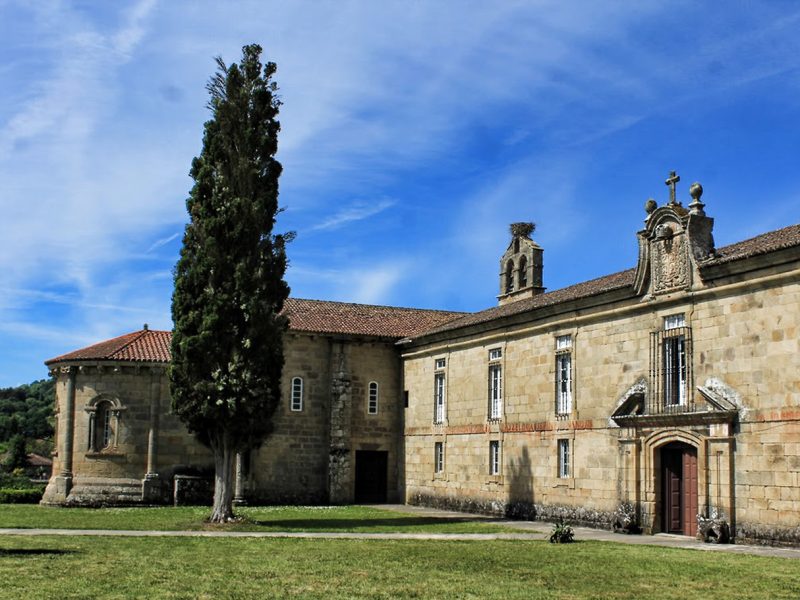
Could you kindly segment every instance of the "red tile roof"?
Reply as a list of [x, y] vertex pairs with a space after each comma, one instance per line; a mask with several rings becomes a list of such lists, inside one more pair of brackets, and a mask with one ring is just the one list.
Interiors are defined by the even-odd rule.
[[726, 263], [800, 245], [800, 223], [760, 235], [716, 250], [715, 257], [704, 264], [705, 265]]
[[290, 318], [290, 330], [317, 333], [342, 334], [376, 336], [394, 338], [400, 338], [414, 335], [465, 315], [466, 313], [432, 310], [369, 305], [348, 303], [290, 298], [285, 302], [284, 313]]
[[[413, 335], [464, 315], [456, 312], [404, 308], [290, 298], [285, 302], [284, 313], [290, 318], [290, 330], [314, 333], [374, 336], [395, 339]], [[46, 365], [69, 361], [108, 361], [169, 363], [171, 332], [143, 329], [89, 346], [46, 361]]]
[[59, 362], [84, 360], [103, 361], [147, 362], [158, 362], [167, 363], [170, 359], [170, 352], [171, 332], [144, 329], [107, 340], [57, 357], [44, 362], [47, 365]]

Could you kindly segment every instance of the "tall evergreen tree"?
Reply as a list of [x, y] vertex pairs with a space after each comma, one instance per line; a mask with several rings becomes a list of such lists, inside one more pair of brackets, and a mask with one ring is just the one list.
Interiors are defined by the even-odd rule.
[[273, 62], [261, 63], [261, 46], [245, 45], [240, 63], [228, 66], [217, 57], [218, 69], [209, 82], [211, 119], [205, 123], [202, 153], [193, 160], [190, 174], [195, 182], [187, 201], [190, 223], [186, 226], [180, 258], [176, 266], [172, 310], [174, 325], [170, 378], [173, 409], [198, 439], [213, 451], [215, 463], [215, 491], [211, 522], [224, 522], [234, 517], [232, 505], [236, 454], [258, 446], [269, 433], [272, 416], [279, 400], [283, 353], [282, 338], [288, 322], [280, 313], [290, 290], [283, 278], [287, 264], [285, 249], [293, 234], [272, 234], [278, 209], [278, 181], [282, 168], [275, 157], [279, 133], [277, 85], [272, 79], [277, 67]]

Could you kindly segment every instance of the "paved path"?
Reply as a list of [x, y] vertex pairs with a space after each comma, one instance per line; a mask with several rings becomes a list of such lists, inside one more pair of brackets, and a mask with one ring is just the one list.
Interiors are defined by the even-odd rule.
[[[132, 530], [48, 529], [32, 529], [0, 528], [0, 535], [41, 536], [112, 536], [135, 537], [280, 538], [325, 539], [435, 540], [477, 541], [482, 540], [542, 540], [549, 532], [551, 524], [545, 522], [513, 521], [479, 515], [404, 505], [377, 505], [373, 507], [427, 517], [490, 522], [519, 530], [519, 532], [497, 533], [386, 533], [322, 532], [170, 531]], [[653, 535], [622, 535], [603, 530], [581, 527], [573, 527], [577, 541], [591, 540], [632, 544], [639, 544], [707, 551], [800, 559], [800, 549], [759, 546], [739, 544], [733, 545], [704, 544], [688, 537], [664, 534]]]

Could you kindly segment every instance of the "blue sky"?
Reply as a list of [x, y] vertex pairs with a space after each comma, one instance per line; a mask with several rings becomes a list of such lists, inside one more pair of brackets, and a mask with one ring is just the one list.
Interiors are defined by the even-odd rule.
[[287, 278], [296, 297], [477, 311], [496, 303], [498, 260], [508, 241], [507, 224], [521, 220], [537, 222], [536, 240], [545, 248], [544, 281], [549, 290], [634, 266], [645, 199], [667, 200], [666, 175], [675, 169], [682, 178], [678, 198], [688, 202], [688, 184], [701, 180], [718, 247], [799, 221], [800, 201], [800, 7], [793, 2], [713, 2], [571, 2], [365, 1], [354, 2], [26, 1], [0, 0], [0, 333], [0, 387], [46, 377], [45, 358], [142, 327], [170, 328], [171, 271], [179, 253], [191, 159], [200, 151], [203, 122], [208, 118], [205, 84], [214, 69], [213, 56], [236, 61], [244, 44], [258, 42], [276, 64], [283, 103], [279, 158], [283, 164], [280, 229], [297, 231]]

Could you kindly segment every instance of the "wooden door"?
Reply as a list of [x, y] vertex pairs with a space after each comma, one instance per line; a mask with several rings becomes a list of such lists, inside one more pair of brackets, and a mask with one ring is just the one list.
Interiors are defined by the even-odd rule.
[[684, 535], [696, 536], [697, 532], [698, 496], [697, 469], [697, 453], [695, 448], [685, 447], [682, 454], [683, 492], [683, 496], [682, 501], [683, 507]]

